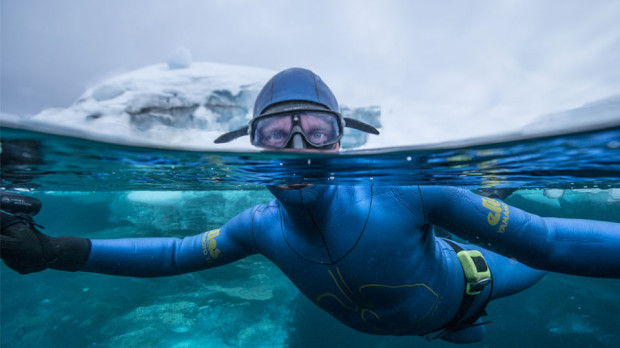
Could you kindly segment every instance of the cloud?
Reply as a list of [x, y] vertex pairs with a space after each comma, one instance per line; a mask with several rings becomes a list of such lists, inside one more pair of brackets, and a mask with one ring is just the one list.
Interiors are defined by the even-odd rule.
[[497, 132], [525, 124], [538, 115], [579, 106], [591, 100], [619, 93], [620, 73], [616, 66], [620, 58], [620, 27], [616, 22], [620, 14], [620, 2], [600, 0], [594, 5], [581, 1], [394, 1], [375, 2], [312, 0], [291, 2], [278, 0], [244, 1], [133, 1], [79, 2], [67, 0], [49, 1], [2, 1], [2, 111], [32, 114], [50, 106], [68, 106], [89, 86], [113, 74], [165, 61], [170, 51], [179, 46], [190, 48], [194, 61], [208, 61], [255, 66], [278, 70], [293, 66], [303, 66], [314, 70], [328, 82], [342, 103], [352, 105], [381, 104], [386, 126], [410, 141], [424, 141]]

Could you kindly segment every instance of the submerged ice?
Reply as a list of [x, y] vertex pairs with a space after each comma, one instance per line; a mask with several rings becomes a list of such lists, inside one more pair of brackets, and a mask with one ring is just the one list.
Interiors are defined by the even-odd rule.
[[578, 217], [587, 219], [602, 220], [607, 220], [620, 222], [620, 189], [615, 188], [609, 189], [589, 188], [591, 189], [565, 189], [523, 190], [519, 190], [507, 198], [506, 202], [512, 205], [528, 207], [528, 211], [535, 211], [544, 216], [553, 216], [571, 218]]
[[[372, 336], [356, 332], [341, 324], [303, 297], [277, 268], [263, 257], [253, 256], [223, 267], [172, 277], [146, 279], [115, 277], [98, 274], [46, 271], [33, 276], [20, 276], [2, 265], [2, 298], [2, 347], [31, 347], [44, 346], [77, 347], [339, 347], [449, 347], [439, 342], [427, 342], [417, 337]], [[219, 227], [239, 212], [273, 198], [267, 190], [235, 191], [163, 192], [152, 191], [77, 193], [57, 192], [33, 193], [45, 203], [37, 221], [51, 231], [92, 238], [147, 237], [182, 237]], [[492, 322], [488, 327], [488, 337], [479, 346], [582, 346], [615, 347], [620, 343], [617, 295], [620, 291], [618, 280], [589, 278], [549, 274], [539, 284], [517, 296], [492, 302], [488, 309]], [[565, 190], [561, 198], [548, 199], [543, 190], [520, 190], [506, 199], [513, 205], [543, 215], [570, 214], [574, 217], [620, 219], [618, 201], [607, 202], [612, 190], [589, 191]], [[543, 204], [550, 201], [558, 205]]]

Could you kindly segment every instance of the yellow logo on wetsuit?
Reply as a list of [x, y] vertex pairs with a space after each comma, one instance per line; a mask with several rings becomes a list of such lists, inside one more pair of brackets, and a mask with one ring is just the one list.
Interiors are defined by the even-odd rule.
[[486, 208], [490, 210], [487, 216], [487, 221], [489, 225], [494, 226], [498, 224], [501, 218], [501, 224], [498, 229], [496, 233], [504, 233], [506, 228], [508, 224], [509, 216], [509, 210], [508, 206], [504, 203], [487, 197], [482, 197], [482, 205]]
[[221, 251], [217, 247], [217, 243], [215, 239], [219, 235], [220, 229], [216, 229], [214, 230], [208, 231], [203, 234], [202, 241], [202, 251], [206, 258], [206, 261], [210, 263], [214, 259], [218, 257]]

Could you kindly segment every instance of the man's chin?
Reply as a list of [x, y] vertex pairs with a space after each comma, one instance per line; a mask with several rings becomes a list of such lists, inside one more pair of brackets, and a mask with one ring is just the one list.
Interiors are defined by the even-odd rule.
[[286, 190], [299, 190], [313, 186], [312, 184], [293, 184], [289, 185], [276, 185], [275, 187], [279, 189]]

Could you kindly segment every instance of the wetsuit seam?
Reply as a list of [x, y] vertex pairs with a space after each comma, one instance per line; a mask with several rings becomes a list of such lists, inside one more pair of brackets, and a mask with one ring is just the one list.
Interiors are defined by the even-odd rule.
[[258, 205], [254, 210], [252, 215], [251, 228], [251, 233], [254, 244], [258, 253], [263, 254], [261, 251], [256, 238], [254, 227], [255, 218], [257, 213], [259, 209]]
[[[374, 197], [374, 183], [370, 187], [370, 202], [366, 219], [361, 231], [357, 239], [350, 249], [342, 256], [336, 260], [332, 260], [330, 251], [325, 241], [324, 242], [329, 259], [329, 262], [319, 261], [313, 260], [302, 255], [290, 244], [288, 240], [284, 231], [283, 220], [283, 215], [281, 209], [284, 208], [280, 205], [278, 209], [280, 216], [281, 233], [284, 241], [290, 250], [302, 259], [314, 264], [331, 265], [335, 265], [342, 260], [347, 256], [356, 248], [364, 233], [368, 223], [372, 210], [372, 204]], [[308, 211], [312, 221], [316, 228], [316, 223], [312, 215]], [[301, 202], [303, 208], [303, 198]], [[321, 233], [321, 237], [323, 240], [323, 236]], [[317, 228], [319, 231], [321, 230]]]
[[[326, 251], [329, 260], [329, 264], [334, 264], [330, 251], [324, 236], [321, 230], [315, 220], [313, 215], [312, 214], [309, 210], [305, 208], [303, 197], [303, 194], [301, 190], [299, 190], [300, 198], [301, 209], [305, 211], [309, 216], [316, 230], [318, 231]], [[289, 247], [294, 250], [290, 245], [289, 243]], [[288, 240], [287, 243], [288, 245]]]
[[[274, 84], [272, 79], [270, 87], [270, 104], [274, 103], [273, 102], [273, 96]], [[259, 110], [259, 113], [262, 113], [262, 110]], [[254, 115], [255, 117], [258, 115]]]
[[374, 196], [374, 189], [373, 191], [374, 184], [370, 184], [370, 201], [368, 209], [368, 213], [365, 222], [359, 235], [357, 239], [351, 248], [341, 257], [334, 261], [334, 264], [337, 263], [342, 260], [347, 256], [355, 249], [362, 237], [364, 233], [368, 223], [372, 209], [372, 204]]
[[[303, 194], [301, 190], [299, 190], [301, 207], [309, 216], [316, 230], [318, 231], [326, 251], [329, 260], [329, 264], [334, 264], [329, 247], [321, 229], [319, 227], [315, 220], [313, 215], [312, 214], [309, 210], [305, 208], [303, 197]], [[291, 247], [290, 244], [289, 247]]]
[[306, 210], [307, 213], [310, 217], [313, 224], [315, 228], [318, 232], [320, 236], [326, 251], [330, 264], [334, 264], [334, 260], [332, 258], [330, 250], [324, 235], [322, 231], [317, 224], [314, 218], [314, 217], [310, 211]]
[[282, 238], [286, 244], [289, 249], [290, 250], [296, 255], [300, 258], [314, 264], [326, 264], [330, 265], [333, 263], [329, 263], [320, 261], [316, 261], [308, 258], [302, 255], [292, 246], [287, 238], [285, 231], [285, 229], [283, 223], [284, 221], [282, 211], [283, 207], [279, 205], [278, 210], [280, 217], [280, 231]]
[[317, 99], [317, 100], [320, 104], [322, 101], [321, 101], [319, 88], [317, 83], [317, 79], [316, 75], [313, 74], [314, 83], [315, 91]]
[[427, 214], [424, 200], [422, 191], [421, 190], [420, 186], [417, 186], [420, 196], [421, 206], [424, 218], [424, 225], [428, 225], [429, 223]]
[[179, 271], [178, 266], [176, 260], [176, 255], [177, 243], [179, 243], [179, 240], [175, 240], [173, 247], [171, 251], [171, 266], [175, 273], [178, 273]]

